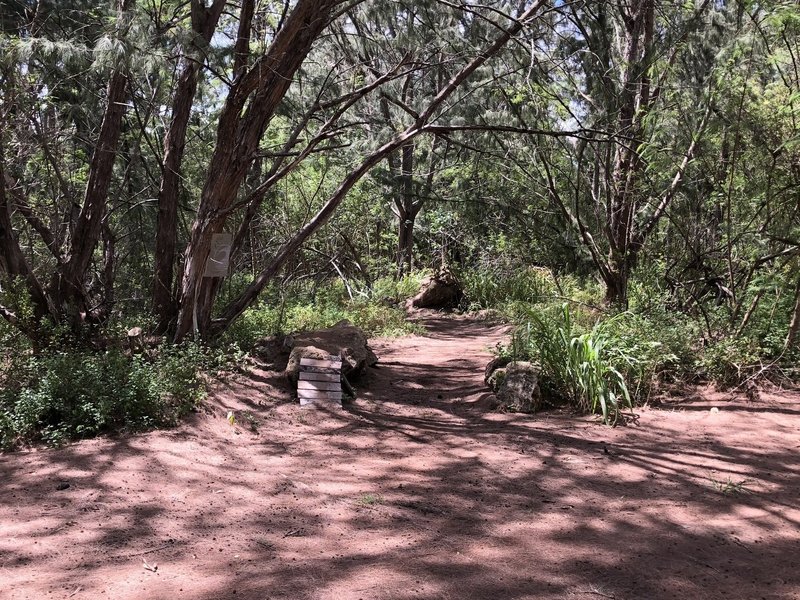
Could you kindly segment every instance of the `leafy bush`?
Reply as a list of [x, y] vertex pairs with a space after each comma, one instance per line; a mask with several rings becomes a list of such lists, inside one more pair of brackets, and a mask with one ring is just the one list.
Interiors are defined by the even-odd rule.
[[[244, 349], [250, 349], [257, 340], [267, 336], [326, 328], [346, 319], [364, 331], [367, 336], [398, 336], [421, 332], [421, 327], [406, 320], [406, 315], [400, 307], [384, 304], [377, 299], [398, 300], [417, 291], [419, 284], [415, 277], [407, 277], [399, 282], [392, 283], [382, 279], [379, 288], [377, 283], [373, 299], [359, 298], [351, 300], [337, 288], [336, 284], [319, 288], [314, 301], [298, 299], [291, 302], [281, 301], [277, 304], [263, 303], [249, 308], [227, 333], [225, 339]], [[377, 291], [385, 294], [378, 297]]]
[[700, 335], [697, 326], [690, 319], [676, 318], [662, 310], [654, 310], [647, 315], [626, 311], [603, 320], [598, 327], [607, 341], [606, 345], [611, 362], [624, 375], [635, 402], [643, 402], [648, 398], [659, 376], [668, 373], [674, 378], [682, 378], [694, 372], [695, 358], [692, 343]]
[[534, 267], [519, 269], [480, 269], [464, 271], [460, 276], [464, 289], [465, 300], [468, 309], [473, 310], [492, 308], [500, 309], [510, 304], [517, 303], [534, 303], [543, 301], [553, 297], [556, 293], [556, 288], [552, 276], [548, 270]]
[[207, 356], [198, 346], [189, 344], [181, 346], [162, 346], [152, 360], [140, 355], [130, 357], [117, 349], [100, 352], [72, 349], [52, 349], [36, 355], [29, 354], [10, 358], [0, 373], [0, 447], [9, 448], [20, 442], [40, 440], [55, 445], [73, 438], [84, 438], [114, 430], [138, 431], [158, 426], [171, 426], [195, 406], [205, 393], [199, 371]]
[[295, 305], [288, 309], [285, 327], [287, 331], [302, 331], [330, 327], [344, 318], [363, 330], [368, 337], [381, 336], [395, 336], [416, 332], [419, 328], [413, 324], [406, 321], [405, 314], [401, 309], [363, 300], [357, 300], [338, 305]]
[[696, 366], [700, 374], [724, 386], [737, 384], [753, 374], [754, 370], [761, 365], [761, 355], [757, 341], [747, 337], [730, 337], [723, 338], [707, 345], [698, 358]]
[[389, 300], [401, 303], [417, 294], [423, 279], [432, 272], [426, 269], [415, 271], [411, 274], [407, 274], [397, 281], [392, 277], [384, 277], [377, 280], [372, 287], [371, 297], [378, 301]]
[[286, 332], [285, 304], [281, 302], [276, 306], [265, 303], [256, 304], [247, 309], [231, 326], [225, 334], [224, 340], [244, 349], [251, 349], [258, 340], [271, 335], [275, 335]]
[[[607, 339], [598, 324], [589, 332], [579, 333], [574, 329], [569, 309], [563, 305], [560, 319], [543, 318], [542, 314], [533, 314], [531, 321], [525, 329], [525, 336], [530, 354], [536, 356], [542, 367], [542, 383], [550, 393], [565, 400], [584, 412], [602, 414], [603, 423], [614, 425], [620, 420], [624, 408], [631, 408], [632, 404], [624, 376], [613, 365], [609, 354], [606, 350]], [[618, 352], [617, 359], [622, 357]]]

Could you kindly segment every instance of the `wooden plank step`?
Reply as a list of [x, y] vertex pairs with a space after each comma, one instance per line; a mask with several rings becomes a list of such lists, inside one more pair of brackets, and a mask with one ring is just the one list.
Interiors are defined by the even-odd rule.
[[326, 391], [298, 390], [298, 398], [301, 406], [303, 406], [315, 403], [335, 403], [341, 407], [342, 392]]
[[342, 407], [342, 402], [334, 399], [313, 399], [299, 398], [299, 405], [302, 407], [327, 406], [331, 406]]
[[331, 355], [329, 359], [321, 359], [306, 357], [301, 358], [297, 393], [301, 405], [307, 405], [317, 403], [335, 403], [341, 406], [342, 401], [341, 378], [342, 359]]
[[299, 381], [311, 381], [334, 382], [341, 382], [341, 375], [338, 373], [320, 373], [300, 371], [299, 376]]
[[302, 380], [298, 382], [298, 390], [324, 390], [341, 391], [341, 382], [312, 381], [308, 381]]
[[330, 360], [315, 359], [306, 357], [302, 357], [300, 364], [301, 367], [307, 366], [312, 367], [316, 367], [340, 369], [342, 364], [341, 358], [329, 359]]
[[335, 373], [337, 374], [341, 372], [340, 368], [313, 367], [310, 366], [301, 366], [299, 372], [324, 373]]
[[298, 390], [298, 396], [302, 398], [313, 399], [317, 398], [335, 400], [341, 401], [342, 397], [342, 391], [318, 390]]

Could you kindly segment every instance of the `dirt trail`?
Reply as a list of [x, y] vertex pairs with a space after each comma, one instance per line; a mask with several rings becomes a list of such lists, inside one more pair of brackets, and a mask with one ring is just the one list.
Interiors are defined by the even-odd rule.
[[[710, 395], [660, 410], [642, 409], [639, 426], [609, 429], [590, 419], [549, 412], [534, 416], [487, 413], [482, 376], [488, 348], [503, 338], [504, 330], [464, 320], [427, 319], [428, 336], [372, 342], [381, 364], [367, 378], [357, 401], [345, 410], [304, 410], [291, 403], [280, 379], [270, 370], [253, 369], [249, 375], [218, 385], [208, 410], [177, 430], [78, 443], [60, 450], [30, 451], [0, 456], [0, 598], [12, 600], [49, 598], [180, 599], [365, 599], [446, 598], [703, 599], [800, 598], [800, 405], [796, 394], [768, 394], [757, 404]], [[224, 418], [229, 409], [239, 416], [234, 427]]]

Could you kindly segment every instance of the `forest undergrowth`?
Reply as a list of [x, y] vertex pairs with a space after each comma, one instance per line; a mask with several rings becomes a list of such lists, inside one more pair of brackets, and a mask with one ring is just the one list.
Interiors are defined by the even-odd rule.
[[[626, 411], [650, 401], [659, 388], [672, 383], [713, 383], [725, 389], [751, 391], [756, 384], [793, 382], [797, 353], [784, 353], [781, 343], [786, 324], [774, 318], [774, 306], [751, 318], [747, 329], [731, 334], [722, 309], [713, 314], [712, 329], [706, 329], [708, 315], [694, 315], [674, 309], [668, 297], [634, 283], [629, 310], [617, 311], [603, 306], [601, 285], [571, 276], [555, 277], [546, 269], [530, 268], [512, 273], [504, 269], [463, 272], [464, 298], [455, 312], [503, 320], [514, 325], [508, 344], [495, 348], [497, 355], [540, 364], [542, 390], [551, 403], [571, 403], [579, 412], [598, 413], [610, 425], [622, 420]], [[369, 337], [388, 337], [423, 333], [421, 326], [407, 318], [403, 305], [430, 271], [422, 270], [400, 279], [379, 279], [369, 292], [353, 296], [340, 279], [305, 288], [276, 289], [261, 302], [251, 307], [225, 336], [213, 344], [190, 342], [175, 346], [151, 337], [142, 348], [130, 348], [126, 328], [142, 320], [118, 321], [106, 331], [107, 344], [102, 348], [84, 346], [64, 332], [53, 332], [50, 345], [36, 349], [9, 327], [1, 328], [5, 350], [0, 368], [0, 446], [7, 449], [34, 441], [52, 445], [114, 431], [130, 432], [175, 425], [204, 399], [208, 374], [221, 375], [241, 364], [255, 344], [267, 337], [328, 327], [345, 319], [362, 328]]]

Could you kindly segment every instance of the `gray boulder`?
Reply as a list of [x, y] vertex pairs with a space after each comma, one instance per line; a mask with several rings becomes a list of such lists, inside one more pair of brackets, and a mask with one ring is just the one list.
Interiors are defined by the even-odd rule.
[[539, 384], [540, 367], [533, 363], [521, 361], [509, 363], [506, 367], [495, 369], [487, 378], [487, 382], [496, 394], [499, 405], [502, 409], [517, 412], [534, 413], [542, 407], [542, 396]]
[[484, 381], [495, 393], [497, 390], [494, 383], [497, 379], [494, 375], [498, 370], [503, 370], [508, 364], [512, 362], [512, 358], [505, 356], [497, 356], [488, 363], [485, 369]]
[[367, 344], [367, 339], [364, 333], [348, 321], [344, 320], [329, 328], [315, 331], [301, 333], [288, 337], [291, 350], [285, 373], [293, 388], [297, 385], [300, 367], [300, 362], [303, 357], [319, 359], [328, 359], [331, 355], [342, 357], [342, 374], [349, 379], [357, 378], [364, 372], [367, 367], [374, 366], [378, 360], [376, 356]]
[[490, 376], [486, 380], [486, 384], [496, 395], [499, 390], [501, 386], [505, 379], [507, 373], [506, 369], [501, 367], [502, 368], [495, 369]]

